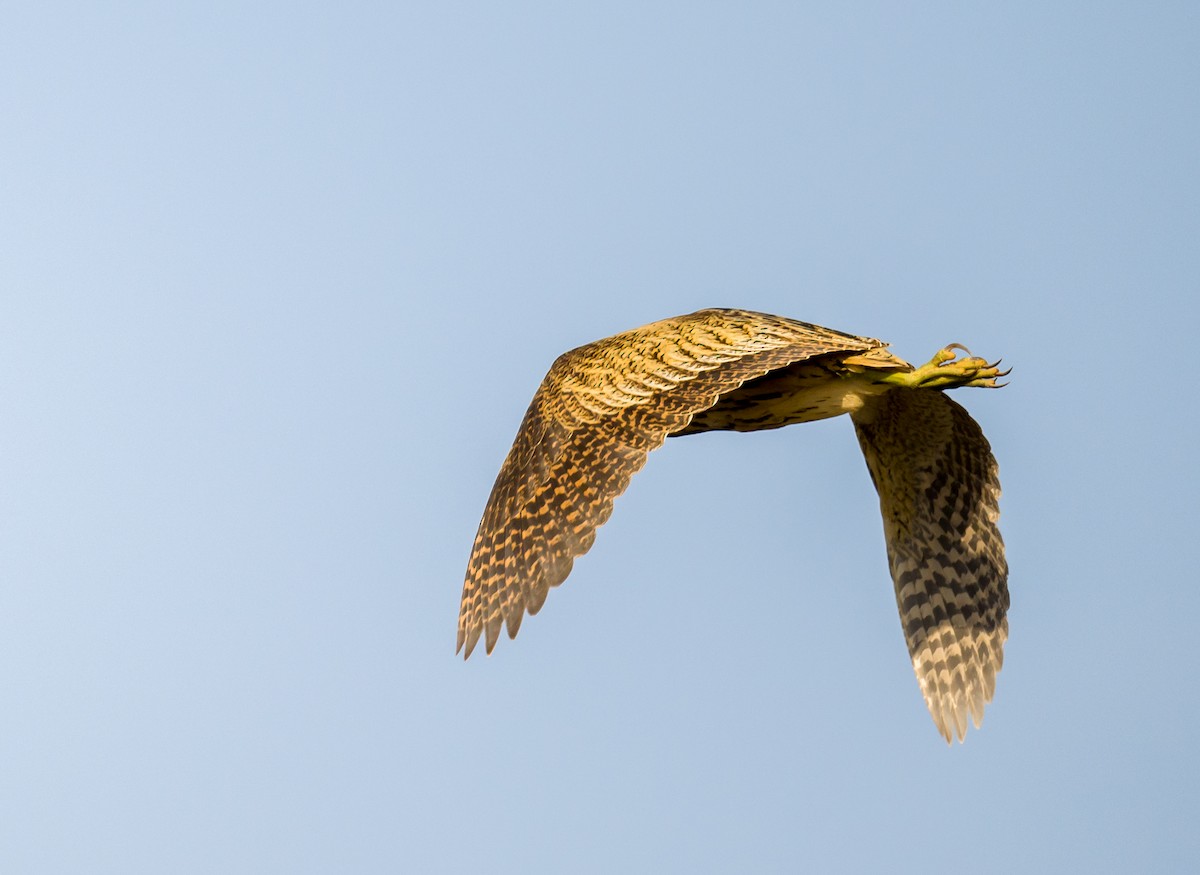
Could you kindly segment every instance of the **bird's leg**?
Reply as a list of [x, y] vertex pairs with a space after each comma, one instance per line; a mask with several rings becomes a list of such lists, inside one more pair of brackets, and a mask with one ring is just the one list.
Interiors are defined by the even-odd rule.
[[[997, 383], [997, 379], [1006, 376], [1011, 369], [999, 371], [999, 360], [989, 363], [983, 358], [972, 356], [966, 347], [956, 343], [949, 345], [938, 351], [929, 362], [910, 371], [889, 373], [878, 381], [889, 385], [911, 388], [941, 389], [963, 387], [975, 387], [998, 388], [1007, 384]], [[967, 354], [962, 358], [957, 357], [959, 350]]]

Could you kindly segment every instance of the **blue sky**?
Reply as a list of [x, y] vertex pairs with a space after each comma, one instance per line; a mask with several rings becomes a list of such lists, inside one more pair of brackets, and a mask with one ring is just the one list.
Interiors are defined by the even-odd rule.
[[[0, 406], [0, 856], [9, 872], [503, 872], [1078, 871], [1185, 871], [1200, 857], [1198, 771], [1197, 413], [1191, 381], [1200, 286], [1200, 18], [1192, 4], [483, 4], [49, 3], [11, 5], [0, 29]], [[697, 435], [655, 452], [570, 578], [515, 640], [465, 664], [452, 655], [462, 574], [486, 496], [534, 388], [559, 352], [604, 335], [705, 306], [748, 307], [886, 339], [912, 362], [955, 340], [1014, 366], [1008, 389], [956, 393], [986, 429], [1001, 467], [1012, 602], [1006, 664], [983, 729], [947, 750], [923, 707], [898, 625], [875, 498], [848, 419], [753, 435]]]

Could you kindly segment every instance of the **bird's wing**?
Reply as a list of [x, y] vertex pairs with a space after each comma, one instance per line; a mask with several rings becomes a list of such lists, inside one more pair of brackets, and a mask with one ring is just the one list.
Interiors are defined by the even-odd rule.
[[551, 587], [562, 583], [576, 558], [591, 547], [596, 529], [609, 518], [614, 500], [666, 436], [686, 426], [694, 414], [713, 405], [722, 394], [772, 370], [814, 356], [842, 351], [857, 352], [881, 346], [881, 342], [770, 315], [734, 310], [707, 310], [652, 324], [575, 349], [556, 360], [535, 395], [489, 497], [468, 564], [460, 609], [457, 647], [469, 656], [482, 633], [486, 635], [486, 650], [491, 653], [503, 623], [514, 638], [525, 612], [537, 613]]
[[997, 525], [1000, 490], [996, 463], [981, 429], [965, 409], [941, 392], [928, 390], [895, 389], [873, 399], [852, 418], [880, 499], [888, 555], [900, 616], [915, 672], [933, 720], [947, 741], [965, 738], [968, 714], [978, 729], [985, 706], [993, 697], [996, 674], [1002, 667], [1009, 601], [1005, 552]]

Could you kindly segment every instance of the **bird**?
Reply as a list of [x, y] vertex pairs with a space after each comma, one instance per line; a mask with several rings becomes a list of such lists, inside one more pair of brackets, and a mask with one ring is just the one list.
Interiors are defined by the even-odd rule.
[[966, 740], [968, 716], [977, 730], [993, 697], [1008, 632], [1008, 568], [998, 522], [1000, 489], [997, 464], [980, 426], [945, 390], [962, 387], [997, 388], [1008, 373], [955, 342], [938, 351], [927, 364], [916, 367], [890, 353], [885, 342], [779, 316], [738, 309], [708, 309], [651, 323], [568, 351], [555, 360], [535, 394], [490, 493], [469, 557], [460, 606], [456, 651], [469, 658], [481, 636], [490, 655], [504, 626], [514, 639], [525, 615], [539, 612], [550, 589], [566, 580], [575, 559], [590, 550], [598, 527], [609, 519], [614, 501], [664, 439], [717, 430], [751, 432], [849, 414], [879, 498], [888, 561], [905, 641], [920, 690], [939, 733], [949, 743]]

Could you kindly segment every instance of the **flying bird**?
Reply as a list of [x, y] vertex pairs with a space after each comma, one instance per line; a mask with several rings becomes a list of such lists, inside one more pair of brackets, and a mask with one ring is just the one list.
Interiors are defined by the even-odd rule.
[[514, 638], [526, 613], [538, 613], [550, 589], [566, 580], [575, 558], [587, 552], [631, 478], [666, 438], [716, 430], [755, 431], [850, 414], [879, 498], [890, 569], [903, 631], [920, 689], [937, 728], [947, 742], [966, 737], [968, 716], [979, 729], [985, 705], [992, 699], [1007, 636], [1007, 563], [997, 523], [1000, 490], [996, 462], [979, 425], [943, 390], [967, 386], [995, 388], [1006, 372], [955, 343], [942, 349], [926, 364], [917, 368], [890, 353], [883, 342], [777, 316], [734, 309], [708, 309], [654, 323], [570, 350], [555, 361], [531, 402], [490, 494], [468, 562], [458, 624], [457, 647], [468, 658], [482, 635], [491, 654], [503, 624]]

